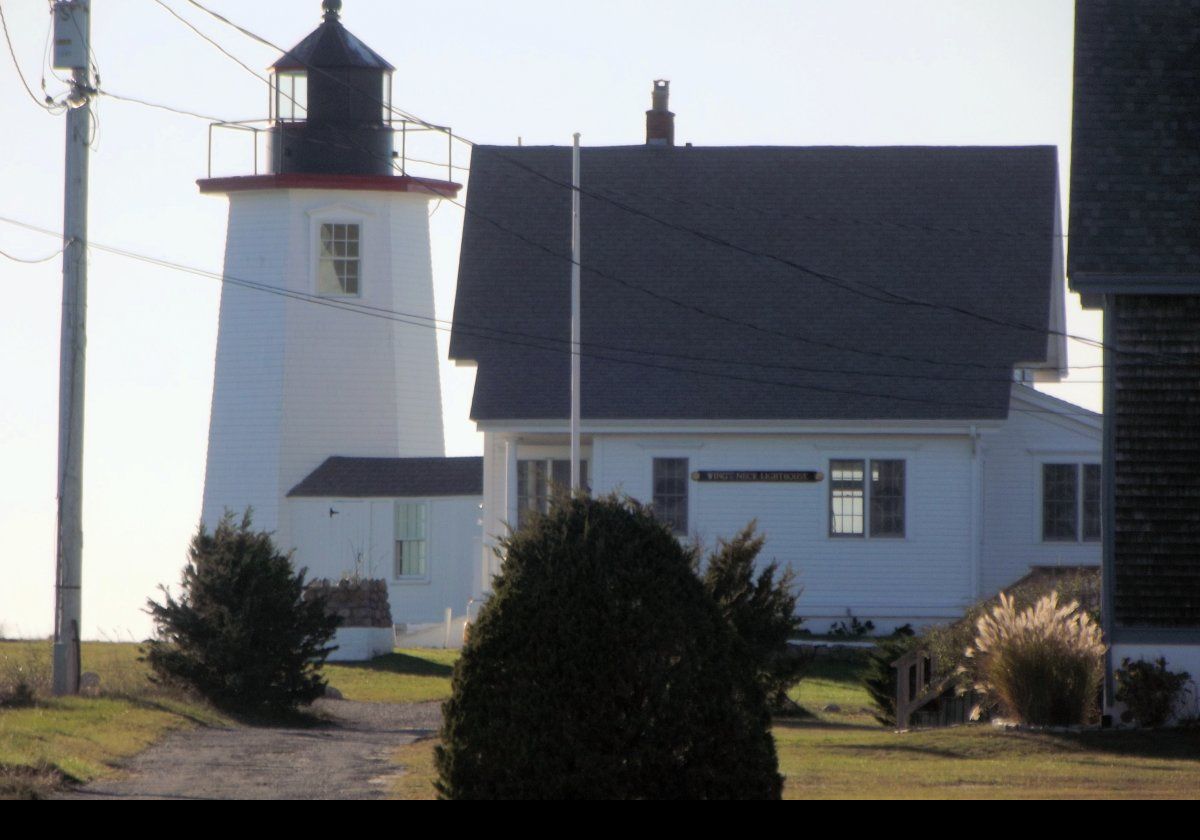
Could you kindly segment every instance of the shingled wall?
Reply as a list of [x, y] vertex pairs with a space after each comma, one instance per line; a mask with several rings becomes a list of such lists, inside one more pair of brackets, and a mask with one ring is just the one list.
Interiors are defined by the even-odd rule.
[[1107, 314], [1113, 321], [1115, 344], [1115, 485], [1114, 619], [1118, 627], [1200, 627], [1200, 487], [1200, 296], [1116, 295]]

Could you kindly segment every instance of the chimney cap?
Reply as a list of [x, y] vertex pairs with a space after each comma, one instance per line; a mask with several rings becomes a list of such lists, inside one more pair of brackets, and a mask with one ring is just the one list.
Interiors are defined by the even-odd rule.
[[669, 109], [669, 80], [663, 79], [655, 79], [653, 83], [652, 98], [652, 108], [646, 112], [646, 145], [665, 146], [674, 146], [674, 115]]

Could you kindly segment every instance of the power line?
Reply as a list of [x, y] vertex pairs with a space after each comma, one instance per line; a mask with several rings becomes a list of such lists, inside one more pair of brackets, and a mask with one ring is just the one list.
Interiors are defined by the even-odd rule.
[[63, 113], [65, 106], [56, 106], [51, 98], [47, 96], [47, 102], [38, 98], [28, 83], [19, 63], [10, 34], [2, 4], [0, 4], [0, 23], [11, 59], [20, 81], [28, 96], [39, 108], [56, 115]]
[[[768, 335], [833, 350], [892, 361], [898, 360], [942, 367], [957, 367], [993, 371], [1005, 371], [1005, 379], [1011, 374], [1012, 367], [941, 359], [930, 359], [897, 353], [889, 353], [867, 350], [860, 347], [821, 340], [795, 333], [771, 329], [750, 321], [744, 321], [687, 301], [681, 300], [587, 265], [581, 265], [581, 269], [601, 278], [662, 301], [732, 325], [747, 328]], [[504, 232], [549, 255], [570, 262], [573, 258], [568, 254], [557, 251], [486, 215], [453, 198], [442, 197], [448, 202]], [[102, 91], [107, 95], [126, 101], [212, 122], [221, 120], [171, 106]], [[312, 143], [322, 143], [339, 148], [370, 152], [366, 147], [357, 144], [349, 145], [318, 138], [309, 138]], [[1101, 365], [1079, 366], [1070, 369], [1101, 368]], [[382, 156], [372, 153], [381, 160], [386, 160]]]
[[[881, 303], [911, 306], [945, 311], [973, 318], [994, 325], [1071, 339], [1091, 346], [1102, 347], [1102, 343], [1090, 338], [1048, 328], [995, 317], [956, 305], [924, 300], [900, 293], [863, 280], [846, 280], [830, 273], [817, 270], [791, 259], [744, 246], [716, 235], [662, 218], [632, 205], [587, 189], [580, 188], [581, 193], [606, 202], [624, 211], [673, 230], [691, 235], [705, 241], [737, 252], [747, 256], [768, 260], [812, 277], [841, 290]], [[541, 172], [498, 151], [496, 156], [521, 169], [567, 189], [573, 189], [572, 185]]]
[[[569, 354], [569, 341], [527, 335], [526, 339], [499, 337], [491, 327], [477, 328], [461, 324], [452, 325], [439, 319], [333, 300], [308, 293], [271, 286], [202, 270], [196, 271], [184, 266], [118, 249], [99, 245], [93, 241], [91, 247], [152, 264], [216, 278], [222, 282], [311, 304], [442, 332], [458, 331], [484, 340], [548, 353]], [[772, 379], [766, 379], [738, 374], [609, 355], [590, 350], [581, 352], [585, 358], [650, 369], [698, 375], [759, 385], [790, 388], [799, 390], [939, 406], [958, 410], [971, 409], [994, 411], [1005, 408], [1026, 413], [1094, 417], [1094, 413], [1081, 409], [1077, 411], [1056, 411], [933, 399], [923, 397]], [[734, 366], [748, 364], [734, 361], [678, 356], [674, 354], [620, 348], [619, 352], [688, 359]], [[594, 343], [586, 342], [584, 346], [595, 347]], [[540, 343], [549, 340], [552, 344]]]
[[[891, 361], [900, 360], [919, 364], [1005, 372], [1005, 379], [1011, 374], [1012, 367], [942, 359], [931, 359], [903, 354], [872, 351], [860, 347], [821, 340], [795, 333], [772, 329], [750, 321], [744, 321], [640, 285], [588, 265], [581, 265], [581, 269], [593, 275], [664, 302], [731, 325], [750, 329], [771, 336], [848, 353]], [[486, 215], [453, 198], [442, 197], [448, 202], [504, 232], [549, 255], [570, 262], [573, 258], [568, 254], [557, 251]], [[222, 120], [164, 104], [102, 91], [107, 95], [125, 101], [213, 122]], [[382, 160], [386, 159], [359, 144], [349, 145], [318, 138], [310, 138], [310, 142], [321, 143], [339, 148], [368, 152]], [[1099, 368], [1103, 365], [1077, 367], [1072, 369]]]
[[[970, 310], [913, 298], [861, 281], [853, 281], [879, 292], [883, 297], [862, 291], [847, 281], [775, 255], [756, 251], [688, 227], [667, 221], [630, 205], [587, 190], [581, 192], [611, 203], [623, 210], [751, 256], [760, 257], [776, 261], [850, 292], [882, 303], [901, 303], [933, 309], [953, 311], [1001, 326], [1060, 336], [1096, 347], [1103, 347], [1102, 343], [1089, 338], [997, 318]], [[772, 330], [691, 304], [588, 268], [593, 273], [664, 301], [728, 323], [735, 324], [782, 337], [845, 352], [943, 366], [970, 367], [987, 370], [1010, 369], [986, 364], [927, 359], [899, 354], [878, 353]], [[282, 53], [286, 50], [193, 0], [187, 0], [191, 4], [256, 41]], [[552, 255], [569, 260], [569, 255], [560, 254], [491, 219], [476, 213], [480, 218]], [[573, 187], [498, 152], [499, 157], [531, 174], [568, 189]], [[189, 24], [191, 30], [226, 54], [259, 80], [268, 81], [235, 57], [204, 33]], [[392, 111], [434, 130], [445, 130], [379, 100], [381, 106], [390, 107]], [[308, 69], [316, 71], [345, 86], [343, 81], [319, 68], [305, 64]], [[474, 212], [463, 203], [447, 198], [470, 214]], [[160, 0], [155, 0], [183, 20]], [[476, 145], [466, 138], [459, 138], [469, 145]]]
[[[637, 353], [685, 361], [749, 367], [790, 372], [843, 375], [906, 380], [922, 380], [938, 382], [976, 382], [989, 380], [976, 376], [949, 376], [891, 371], [872, 371], [849, 368], [816, 367], [793, 364], [745, 361], [723, 357], [706, 356], [596, 342], [584, 342], [585, 346], [613, 352]], [[150, 262], [160, 266], [265, 291], [304, 295], [323, 302], [330, 299], [323, 297], [281, 288], [128, 250], [92, 242], [91, 246], [110, 253]], [[459, 325], [480, 337], [507, 336], [567, 345], [569, 341], [556, 336], [460, 322]], [[447, 330], [454, 326], [454, 321], [404, 311], [375, 306], [355, 301], [338, 301], [343, 307], [432, 322], [445, 326]], [[1, 221], [48, 235], [55, 235], [54, 231], [0, 216]], [[990, 378], [997, 382], [1012, 382], [1011, 376]]]
[[147, 100], [114, 92], [105, 88], [99, 88], [96, 92], [102, 95], [123, 102], [140, 105], [202, 120], [209, 122], [221, 123], [227, 121], [221, 118], [203, 114], [193, 111], [157, 102]]
[[25, 264], [38, 264], [47, 262], [61, 255], [74, 240], [68, 240], [62, 247], [44, 257], [32, 258], [22, 258], [4, 250], [0, 250], [0, 256], [15, 262]]
[[[273, 286], [195, 267], [92, 241], [88, 247], [157, 266], [218, 280], [224, 283], [346, 312], [447, 332], [454, 329], [488, 341], [546, 352], [564, 354], [569, 352], [569, 340], [490, 327], [457, 324], [433, 317], [323, 297], [310, 293]], [[614, 363], [763, 385], [964, 409], [997, 410], [1000, 406], [943, 400], [850, 388], [752, 377], [739, 374], [666, 364], [589, 351], [582, 353], [585, 357]], [[585, 346], [620, 353], [636, 353], [688, 361], [736, 366], [756, 366], [745, 362], [658, 352], [641, 348], [628, 348], [585, 342]], [[1011, 408], [1017, 412], [1094, 417], [1093, 413], [1081, 408], [1078, 412]], [[54, 231], [17, 220], [0, 216], [0, 221], [48, 235], [58, 235]], [[853, 371], [837, 371], [790, 366], [781, 369], [807, 373], [842, 373], [850, 375], [871, 375]], [[962, 381], [981, 381], [976, 378]]]
[[260, 76], [256, 71], [201, 30], [162, 0], [153, 0], [157, 4], [200, 37], [228, 58], [236, 63], [252, 75], [269, 84], [268, 80]]
[[[903, 294], [863, 280], [847, 280], [826, 272], [822, 272], [787, 258], [743, 246], [712, 234], [664, 219], [627, 203], [581, 187], [581, 193], [613, 205], [622, 210], [677, 231], [695, 236], [710, 243], [733, 250], [747, 256], [769, 260], [852, 294], [886, 304], [912, 306], [947, 312], [1007, 328], [1066, 338], [1096, 348], [1103, 348], [1103, 341], [1045, 327], [997, 317], [960, 306], [930, 301]], [[255, 41], [282, 53], [288, 51], [195, 0], [187, 0], [190, 4], [228, 25]], [[441, 131], [471, 147], [478, 145], [469, 139], [452, 133], [379, 99], [380, 105], [403, 117], [433, 130]], [[573, 189], [573, 186], [497, 151], [498, 158], [535, 176], [565, 189]], [[346, 83], [320, 68], [305, 64], [308, 70], [317, 72], [346, 87]], [[932, 360], [923, 363], [944, 364]]]

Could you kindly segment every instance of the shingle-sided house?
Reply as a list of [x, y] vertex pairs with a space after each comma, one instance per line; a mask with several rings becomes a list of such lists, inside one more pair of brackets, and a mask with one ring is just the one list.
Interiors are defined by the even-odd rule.
[[[1064, 290], [1056, 153], [1053, 148], [862, 148], [676, 147], [660, 85], [645, 145], [582, 150], [582, 449], [587, 482], [594, 494], [616, 490], [652, 504], [680, 533], [710, 544], [754, 519], [768, 538], [764, 555], [795, 567], [804, 586], [800, 609], [817, 632], [852, 616], [880, 627], [944, 620], [1038, 566], [1100, 563], [1100, 421], [1097, 415], [1034, 391], [1031, 381], [1056, 379], [1065, 371]], [[552, 483], [565, 482], [568, 469], [570, 154], [566, 147], [478, 147], [474, 149], [450, 352], [455, 361], [478, 368], [471, 415], [483, 435], [483, 563], [498, 537], [528, 509], [547, 506]]]
[[1068, 276], [1086, 304], [1105, 309], [1105, 472], [1104, 609], [1111, 664], [1119, 666], [1123, 657], [1166, 658], [1170, 667], [1200, 675], [1200, 223], [1200, 1], [1151, 2], [1089, 0], [1077, 4]]

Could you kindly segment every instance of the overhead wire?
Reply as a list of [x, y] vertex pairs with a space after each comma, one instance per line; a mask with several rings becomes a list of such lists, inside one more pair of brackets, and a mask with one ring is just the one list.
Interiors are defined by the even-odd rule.
[[39, 108], [56, 115], [60, 114], [66, 110], [65, 106], [57, 105], [47, 96], [49, 102], [39, 99], [30, 86], [20, 65], [13, 43], [2, 3], [0, 3], [0, 27], [3, 31], [4, 38], [14, 67], [21, 84], [28, 96]]
[[0, 248], [0, 256], [17, 263], [28, 264], [33, 265], [47, 262], [61, 255], [74, 240], [68, 240], [61, 248], [43, 257], [29, 258], [24, 258], [11, 253]]
[[[189, 23], [167, 6], [160, 0], [155, 0], [161, 5], [182, 21], [188, 23], [189, 29], [211, 43], [249, 72], [257, 78], [264, 81], [268, 81], [235, 57], [229, 54], [228, 51], [216, 44], [205, 34]], [[154, 103], [130, 97], [121, 96], [109, 93], [116, 98], [131, 102], [204, 119], [212, 119], [210, 117], [159, 103]], [[251, 33], [243, 28], [234, 24], [224, 17], [209, 10], [201, 4], [189, 0], [192, 4], [206, 11], [259, 41], [277, 50], [282, 50], [276, 45]], [[821, 372], [830, 373], [835, 372], [847, 375], [854, 375], [877, 378], [890, 376], [890, 372], [877, 372], [857, 370], [842, 370], [836, 371], [828, 369], [823, 369], [814, 372]], [[746, 366], [746, 364], [735, 359], [717, 359], [710, 357], [695, 358], [691, 360], [728, 365], [739, 365]], [[934, 379], [951, 380], [955, 377], [902, 374], [901, 378], [916, 379]], [[509, 230], [508, 232], [521, 237], [530, 243], [556, 256], [565, 256], [525, 237], [521, 236], [518, 232]], [[945, 360], [929, 360], [907, 359], [911, 361], [918, 361], [931, 364], [945, 364]], [[892, 360], [905, 357], [895, 354], [879, 354], [884, 357]], [[446, 199], [470, 213], [471, 209], [452, 199]], [[793, 339], [808, 340], [791, 334], [783, 334], [784, 337]], [[979, 377], [962, 377], [960, 381], [971, 381]], [[700, 310], [704, 315], [720, 315], [706, 310]], [[629, 348], [618, 348], [624, 352], [636, 352], [636, 350]], [[858, 348], [846, 348], [836, 345], [836, 349], [858, 350]], [[668, 302], [677, 304], [682, 302], [667, 298]], [[416, 120], [432, 128], [437, 128], [420, 120]], [[633, 287], [644, 292], [650, 291], [640, 287]], [[797, 366], [791, 366], [791, 370], [796, 370]], [[742, 324], [748, 326], [757, 326], [748, 324]], [[895, 396], [893, 395], [878, 395], [882, 396]], [[591, 271], [590, 267], [584, 267]], [[647, 351], [653, 354], [655, 351]], [[689, 369], [691, 373], [696, 371]], [[495, 224], [494, 220], [489, 220]], [[748, 366], [756, 366], [752, 364]], [[999, 369], [995, 367], [991, 369]]]
[[[843, 290], [878, 302], [940, 310], [999, 326], [1067, 339], [1100, 349], [1104, 346], [1102, 341], [1060, 330], [998, 317], [962, 306], [931, 301], [908, 295], [862, 280], [849, 280], [809, 267], [795, 260], [744, 246], [719, 236], [662, 218], [627, 203], [580, 186], [580, 193], [609, 203], [623, 210], [674, 230], [692, 235], [710, 243], [736, 251], [748, 256], [769, 260]], [[195, 0], [186, 0], [192, 5], [255, 41], [282, 53], [287, 50]], [[380, 99], [380, 105], [405, 118], [432, 130], [445, 132], [472, 148], [477, 145], [474, 141], [436, 125]], [[572, 190], [575, 186], [497, 151], [498, 157], [508, 163], [562, 188]], [[342, 85], [346, 83], [318, 67], [306, 65], [309, 70], [319, 72]], [[946, 363], [926, 360], [930, 364]]]
[[[494, 327], [455, 323], [430, 316], [373, 306], [336, 298], [331, 298], [236, 277], [227, 273], [211, 271], [91, 240], [88, 244], [90, 248], [154, 265], [217, 280], [223, 283], [343, 311], [446, 332], [454, 329], [484, 340], [559, 354], [570, 353], [569, 340]], [[999, 410], [1002, 406], [862, 390], [858, 388], [841, 388], [828, 385], [752, 377], [740, 374], [660, 363], [597, 352], [594, 348], [610, 353], [639, 354], [703, 363], [717, 363], [728, 366], [761, 367], [801, 373], [858, 373], [792, 365], [757, 365], [753, 363], [626, 347], [586, 342], [583, 357], [646, 368], [664, 370], [756, 384], [939, 406], [958, 409]], [[16, 219], [0, 216], [2, 222], [47, 235], [58, 235], [55, 231]], [[1090, 418], [1096, 415], [1083, 408], [1076, 412], [1027, 409], [1013, 409], [1032, 413], [1071, 414]], [[1020, 384], [1005, 379], [1007, 384]]]
[[[891, 361], [898, 360], [943, 367], [962, 367], [992, 371], [1011, 371], [1011, 367], [941, 359], [928, 359], [899, 353], [874, 351], [855, 346], [826, 341], [795, 333], [772, 329], [753, 322], [747, 322], [630, 282], [609, 272], [584, 264], [581, 269], [601, 278], [670, 304], [692, 310], [699, 314], [737, 326], [749, 328], [761, 333], [810, 345]], [[439, 200], [453, 205], [548, 255], [570, 261], [571, 255], [556, 250], [492, 218], [480, 213], [466, 204], [448, 196], [439, 196]], [[118, 94], [105, 90], [105, 95], [125, 101], [209, 121], [221, 121], [188, 110]], [[324, 143], [336, 147], [362, 151], [364, 147], [344, 144], [314, 138], [312, 142]], [[955, 378], [918, 375], [909, 378]], [[869, 371], [847, 371], [869, 376], [874, 374]]]

